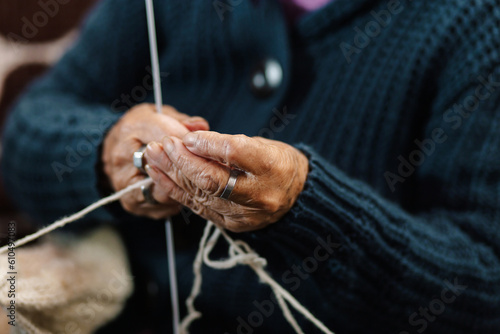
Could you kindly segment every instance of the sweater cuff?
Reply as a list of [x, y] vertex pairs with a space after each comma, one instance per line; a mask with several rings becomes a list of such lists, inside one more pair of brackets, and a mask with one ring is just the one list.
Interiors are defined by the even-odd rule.
[[[357, 196], [362, 193], [366, 194], [372, 192], [367, 186], [350, 178], [343, 172], [325, 160], [310, 147], [302, 143], [294, 146], [305, 154], [309, 161], [309, 172], [303, 189], [290, 211], [280, 220], [262, 230], [254, 232], [253, 238], [264, 242], [269, 241], [275, 242], [279, 240], [295, 247], [299, 244], [309, 249], [318, 242], [318, 238], [330, 237], [337, 242], [352, 244], [350, 240], [361, 238], [363, 228], [358, 226], [364, 209], [361, 205], [362, 200]], [[358, 208], [356, 203], [360, 204]]]

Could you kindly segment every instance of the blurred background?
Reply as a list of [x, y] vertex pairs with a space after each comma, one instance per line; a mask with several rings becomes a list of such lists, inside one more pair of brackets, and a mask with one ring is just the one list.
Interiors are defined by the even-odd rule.
[[[79, 28], [86, 15], [98, 0], [54, 0], [22, 1], [0, 0], [0, 132], [3, 132], [5, 121], [8, 114], [9, 108], [27, 85], [48, 70], [61, 56], [77, 37]], [[33, 231], [28, 217], [17, 211], [9, 199], [9, 190], [4, 188], [0, 176], [0, 244], [6, 244], [7, 222], [14, 220], [17, 224], [17, 239]], [[9, 159], [1, 155], [2, 144], [0, 139], [0, 159]]]

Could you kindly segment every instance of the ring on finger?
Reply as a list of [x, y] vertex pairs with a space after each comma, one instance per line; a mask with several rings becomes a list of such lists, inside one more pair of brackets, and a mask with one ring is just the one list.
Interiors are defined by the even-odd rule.
[[237, 178], [239, 176], [240, 172], [236, 170], [232, 169], [227, 183], [221, 195], [220, 194], [220, 198], [227, 200], [229, 200], [229, 196], [230, 196], [236, 184]]
[[147, 186], [144, 185], [140, 188], [144, 198], [144, 202], [150, 204], [155, 205], [160, 203], [153, 197], [152, 192], [152, 185], [149, 185]]
[[147, 146], [145, 145], [141, 146], [137, 151], [134, 152], [133, 157], [133, 162], [134, 166], [140, 170], [142, 174], [147, 174], [145, 169], [144, 160], [144, 152]]

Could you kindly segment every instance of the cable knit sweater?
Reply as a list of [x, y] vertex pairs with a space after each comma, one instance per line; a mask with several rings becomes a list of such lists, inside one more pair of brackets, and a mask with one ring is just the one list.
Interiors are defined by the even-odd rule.
[[[225, 133], [263, 134], [299, 147], [309, 156], [310, 170], [304, 189], [291, 211], [276, 223], [260, 231], [240, 235], [269, 261], [267, 270], [335, 333], [500, 333], [500, 0], [386, 0], [337, 0], [319, 10], [302, 16], [293, 27], [288, 25], [278, 2], [172, 0], [156, 2], [156, 11], [164, 101], [185, 113], [206, 117], [213, 130]], [[5, 130], [3, 167], [5, 183], [20, 207], [44, 224], [98, 200], [103, 194], [98, 188], [100, 144], [106, 132], [132, 104], [153, 100], [148, 71], [149, 57], [144, 3], [140, 1], [104, 0], [88, 21], [79, 41], [49, 74], [31, 87], [15, 106]], [[259, 284], [249, 270], [242, 267], [226, 271], [204, 270], [203, 292], [196, 305], [205, 315], [193, 326], [193, 333], [288, 333], [292, 332], [265, 286]], [[99, 211], [77, 225], [86, 226], [95, 221], [114, 222], [135, 237], [129, 239], [130, 259], [140, 267], [137, 278], [146, 273], [160, 284], [160, 301], [151, 313], [143, 303], [129, 317], [148, 325], [168, 313], [164, 243], [161, 225], [130, 217], [116, 208]], [[279, 61], [283, 69], [283, 83], [267, 98], [257, 98], [248, 86], [254, 66], [267, 56]], [[191, 260], [196, 247], [198, 223], [178, 224], [188, 237], [179, 243], [178, 262], [181, 298], [187, 295], [191, 281]], [[299, 317], [306, 334], [317, 331]]]

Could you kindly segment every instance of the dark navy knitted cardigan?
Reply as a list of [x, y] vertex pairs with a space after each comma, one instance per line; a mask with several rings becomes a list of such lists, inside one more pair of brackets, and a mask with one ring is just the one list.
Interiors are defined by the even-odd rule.
[[[238, 235], [269, 260], [267, 270], [335, 333], [500, 333], [500, 0], [386, 0], [337, 0], [318, 11], [305, 15], [291, 28], [276, 1], [238, 1], [172, 0], [155, 1], [164, 101], [184, 113], [206, 117], [213, 130], [224, 133], [263, 134], [299, 147], [309, 156], [310, 172], [304, 189], [291, 211], [276, 223], [260, 231]], [[99, 150], [103, 135], [132, 104], [152, 101], [146, 21], [143, 1], [104, 0], [86, 24], [79, 41], [49, 74], [30, 88], [15, 106], [5, 130], [2, 165], [7, 187], [20, 208], [44, 224], [82, 208], [106, 194], [99, 190]], [[193, 327], [193, 333], [292, 333], [269, 292], [248, 269], [241, 267], [226, 271], [204, 270], [203, 292], [196, 304], [204, 316]], [[151, 308], [151, 300], [131, 305], [128, 320], [154, 328], [155, 318], [168, 314], [162, 224], [133, 218], [116, 208], [101, 210], [75, 225], [89, 226], [96, 221], [108, 221], [132, 236], [127, 240], [138, 283], [143, 276], [159, 284], [160, 299]], [[178, 266], [182, 298], [187, 295], [191, 282], [191, 264], [201, 224], [191, 215], [189, 225], [179, 222]], [[283, 66], [283, 84], [267, 98], [258, 98], [248, 86], [254, 66], [266, 57], [274, 58]], [[318, 332], [299, 315], [299, 321], [307, 334]], [[283, 124], [271, 121], [280, 113]]]

